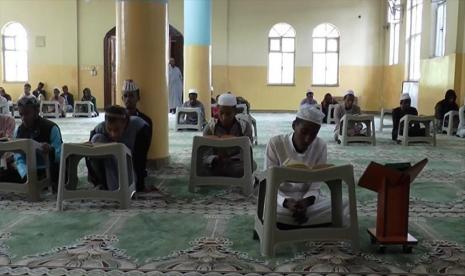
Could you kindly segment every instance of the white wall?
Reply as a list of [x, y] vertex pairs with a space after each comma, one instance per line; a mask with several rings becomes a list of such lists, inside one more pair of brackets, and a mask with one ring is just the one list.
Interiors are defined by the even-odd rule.
[[311, 66], [312, 56], [312, 31], [318, 24], [326, 22], [333, 24], [339, 29], [341, 36], [340, 44], [342, 65], [378, 65], [383, 63], [380, 53], [382, 29], [379, 22], [381, 15], [381, 10], [382, 1], [374, 0], [327, 0], [323, 1], [295, 0], [291, 1], [273, 0], [234, 0], [229, 2], [229, 24], [229, 65], [254, 65], [267, 66], [268, 34], [271, 27], [277, 22], [286, 22], [292, 25], [296, 30], [297, 35], [296, 42], [296, 66]]

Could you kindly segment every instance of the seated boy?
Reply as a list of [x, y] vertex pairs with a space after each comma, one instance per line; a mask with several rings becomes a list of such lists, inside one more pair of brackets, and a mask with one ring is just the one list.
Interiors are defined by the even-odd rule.
[[[402, 135], [404, 125], [400, 125], [400, 121], [403, 116], [408, 115], [413, 115], [417, 116], [418, 112], [416, 108], [411, 107], [411, 99], [408, 93], [405, 93], [401, 95], [400, 103], [400, 107], [393, 109], [392, 117], [393, 121], [392, 140], [397, 141], [399, 127]], [[421, 136], [425, 135], [425, 129], [422, 129], [418, 123], [413, 123], [409, 128], [409, 136]]]
[[95, 111], [98, 117], [99, 114], [97, 108], [96, 102], [96, 98], [92, 95], [91, 90], [88, 88], [84, 88], [83, 92], [83, 96], [81, 99], [81, 101], [88, 101], [92, 103], [92, 110], [94, 113]]
[[[56, 190], [58, 181], [59, 167], [59, 163], [61, 155], [62, 136], [59, 127], [53, 122], [39, 116], [39, 101], [34, 97], [23, 97], [18, 102], [18, 108], [22, 122], [16, 131], [14, 138], [32, 139], [41, 144], [42, 153], [49, 155], [51, 179], [52, 183], [52, 187]], [[26, 181], [27, 171], [27, 166], [24, 154], [19, 154], [15, 154], [15, 168], [10, 170], [8, 174], [3, 176], [7, 179], [5, 181], [23, 183]], [[37, 157], [37, 166], [39, 173], [39, 177], [44, 176], [46, 167], [42, 155], [38, 154]]]
[[[127, 168], [134, 170], [136, 179], [136, 189], [139, 193], [145, 191], [146, 164], [151, 134], [148, 124], [142, 119], [138, 117], [129, 115], [124, 107], [115, 105], [105, 109], [105, 121], [96, 126], [91, 132], [90, 139], [90, 143], [107, 143], [116, 142], [125, 144], [130, 149], [132, 154], [133, 168]], [[109, 159], [101, 160], [93, 158], [89, 158], [88, 166], [90, 181], [97, 185], [102, 185], [103, 189], [114, 190], [118, 189], [117, 167], [113, 159]]]
[[[182, 106], [184, 107], [195, 108], [200, 108], [201, 110], [200, 120], [201, 120], [203, 125], [205, 121], [205, 113], [203, 104], [199, 101], [197, 100], [198, 96], [198, 92], [194, 89], [189, 89], [188, 95], [189, 99], [189, 100], [185, 102]], [[184, 124], [185, 123], [192, 124], [192, 125], [196, 125], [198, 121], [197, 114], [193, 113], [188, 113], [186, 116]]]
[[[334, 132], [334, 138], [336, 142], [340, 143], [339, 136], [342, 130], [341, 120], [344, 115], [347, 114], [357, 115], [361, 114], [361, 108], [354, 103], [355, 99], [354, 90], [347, 90], [343, 98], [344, 102], [339, 104], [335, 107], [334, 116], [335, 116], [336, 124]], [[354, 124], [356, 123], [351, 123], [348, 127], [348, 136], [360, 135], [363, 127], [360, 123]]]
[[[326, 144], [321, 138], [317, 137], [320, 128], [325, 115], [315, 107], [308, 105], [302, 105], [296, 116], [292, 124], [293, 132], [272, 137], [266, 147], [265, 164], [265, 169], [276, 167], [284, 166], [291, 160], [292, 163], [301, 163], [308, 167], [321, 166], [327, 163], [327, 149]], [[287, 182], [281, 184], [278, 191], [278, 205], [277, 209], [278, 217], [278, 223], [290, 226], [314, 225], [325, 224], [331, 222], [331, 200], [324, 198], [320, 195], [320, 183], [291, 183]], [[265, 183], [261, 183], [261, 190], [264, 184]], [[264, 196], [261, 192], [259, 196]]]
[[[235, 96], [231, 94], [222, 94], [218, 99], [219, 115], [218, 119], [213, 118], [205, 127], [203, 133], [204, 136], [227, 137], [236, 137], [247, 136], [252, 142], [252, 126], [246, 121], [236, 118], [236, 109], [237, 101]], [[209, 148], [203, 155], [203, 163], [208, 175], [215, 176], [240, 177], [243, 175], [243, 163], [239, 149], [233, 148], [217, 149]]]

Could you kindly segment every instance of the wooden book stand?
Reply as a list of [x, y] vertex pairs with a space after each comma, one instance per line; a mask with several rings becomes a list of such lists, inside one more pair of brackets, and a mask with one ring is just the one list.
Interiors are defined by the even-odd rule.
[[403, 251], [406, 253], [411, 253], [413, 245], [417, 245], [417, 241], [413, 236], [408, 233], [408, 229], [409, 195], [410, 185], [429, 161], [425, 159], [412, 166], [408, 163], [389, 164], [383, 165], [373, 162], [370, 163], [360, 179], [358, 185], [378, 193], [377, 216], [376, 228], [372, 228], [368, 229], [373, 244], [378, 244], [380, 252], [385, 252], [386, 245], [393, 245], [398, 244], [403, 245]]

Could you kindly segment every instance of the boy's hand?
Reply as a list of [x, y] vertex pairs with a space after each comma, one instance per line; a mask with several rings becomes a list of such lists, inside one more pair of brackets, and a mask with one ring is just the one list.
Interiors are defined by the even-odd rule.
[[283, 203], [283, 207], [286, 208], [293, 213], [297, 210], [296, 209], [297, 201], [295, 199], [291, 198], [286, 198]]
[[49, 144], [47, 143], [42, 143], [41, 146], [42, 151], [46, 154], [48, 154], [50, 152], [51, 148]]

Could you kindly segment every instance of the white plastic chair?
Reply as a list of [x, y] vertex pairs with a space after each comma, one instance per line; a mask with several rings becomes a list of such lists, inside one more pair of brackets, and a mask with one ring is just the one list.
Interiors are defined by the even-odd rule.
[[41, 144], [31, 139], [14, 139], [0, 143], [0, 153], [11, 152], [20, 152], [25, 155], [27, 168], [27, 179], [25, 183], [20, 183], [0, 182], [0, 191], [17, 193], [22, 194], [28, 194], [31, 201], [39, 201], [41, 192], [44, 188], [50, 186], [50, 166], [48, 154], [42, 154], [46, 167], [46, 173], [45, 178], [39, 180], [37, 173], [37, 163], [36, 156], [37, 152], [41, 152]]
[[[185, 107], [177, 107], [176, 109], [176, 113], [175, 130], [178, 131], [184, 129], [192, 130], [194, 129], [200, 131], [202, 131], [203, 127], [203, 124], [201, 112], [201, 108], [195, 107], [197, 108]], [[184, 122], [181, 122], [181, 115], [187, 113], [196, 113], [197, 119], [197, 124], [193, 125], [188, 123], [186, 119]]]
[[459, 110], [459, 126], [457, 132], [457, 136], [464, 138], [465, 134], [465, 106], [461, 106]]
[[89, 118], [98, 116], [96, 115], [98, 114], [94, 111], [94, 107], [92, 102], [88, 101], [75, 101], [74, 104], [73, 117], [87, 117]]
[[449, 111], [444, 115], [442, 128], [441, 131], [443, 132], [447, 132], [445, 133], [449, 136], [455, 135], [453, 134], [457, 132], [457, 128], [456, 119], [459, 120], [459, 111]]
[[[276, 244], [302, 241], [321, 241], [319, 240], [329, 241], [350, 240], [354, 251], [359, 251], [359, 246], [358, 225], [354, 177], [352, 165], [342, 165], [344, 166], [331, 167], [323, 169], [314, 170], [310, 170], [280, 167], [275, 167], [268, 169], [267, 174], [265, 193], [263, 206], [256, 208], [264, 210], [262, 218], [258, 211], [255, 217], [255, 224], [254, 229], [260, 240], [260, 248], [262, 256], [274, 256]], [[277, 228], [277, 198], [279, 186], [285, 182], [305, 183], [314, 182], [326, 182], [330, 190], [331, 196], [331, 224], [326, 227], [310, 227], [285, 230]], [[342, 190], [342, 183], [344, 182], [348, 189], [349, 207], [349, 216], [348, 225], [344, 225]]]
[[390, 115], [392, 119], [392, 115], [393, 111], [392, 109], [388, 109], [382, 108], [380, 118], [380, 124], [379, 131], [382, 132], [383, 132], [383, 128], [392, 128], [393, 126], [392, 124], [388, 125], [389, 124], [384, 124], [384, 120], [386, 115]]
[[[403, 125], [402, 135], [400, 127], [398, 133], [398, 138], [402, 143], [402, 145], [407, 146], [413, 142], [426, 142], [430, 143], [434, 146], [436, 146], [436, 133], [435, 116], [422, 116], [408, 115], [404, 115], [400, 120], [399, 125]], [[409, 130], [408, 132], [411, 122], [416, 122], [425, 124], [425, 136], [408, 136]], [[432, 129], [431, 127], [432, 124]]]
[[[129, 207], [131, 198], [135, 191], [135, 183], [131, 152], [124, 144], [119, 143], [97, 144], [79, 144], [67, 143], [62, 145], [62, 150], [60, 162], [60, 167], [58, 188], [57, 197], [57, 211], [63, 211], [63, 201], [68, 200], [98, 199], [103, 200], [107, 200], [119, 202], [121, 208], [126, 209]], [[118, 175], [118, 183], [119, 189], [114, 191], [98, 190], [75, 190], [77, 183], [77, 167], [80, 159], [87, 157], [107, 157], [112, 156], [116, 159]]]
[[[61, 114], [60, 108], [59, 107], [59, 103], [55, 101], [41, 101], [40, 104], [40, 116], [45, 117], [52, 117], [59, 118]], [[53, 111], [51, 112], [49, 112], [49, 106], [53, 106]]]
[[337, 123], [336, 122], [335, 114], [335, 109], [337, 105], [338, 104], [331, 104], [329, 105], [328, 106], [328, 111], [327, 120], [327, 124]]
[[[249, 195], [252, 191], [253, 179], [253, 160], [250, 139], [247, 137], [238, 137], [222, 139], [215, 139], [199, 136], [195, 136], [193, 140], [190, 177], [189, 182], [189, 191], [194, 193], [197, 186], [217, 186], [234, 187], [232, 186], [240, 187], [245, 195]], [[243, 165], [243, 173], [242, 177], [202, 176], [197, 174], [202, 165], [202, 157], [199, 153], [200, 147], [219, 148], [239, 147], [241, 150]]]
[[[341, 119], [341, 125], [342, 127], [340, 131], [342, 144], [343, 146], [347, 146], [349, 142], [370, 142], [374, 146], [376, 145], [375, 128], [374, 115], [359, 115], [345, 114]], [[366, 132], [366, 136], [349, 136], [348, 133], [350, 122], [360, 123], [364, 123], [367, 127]]]

